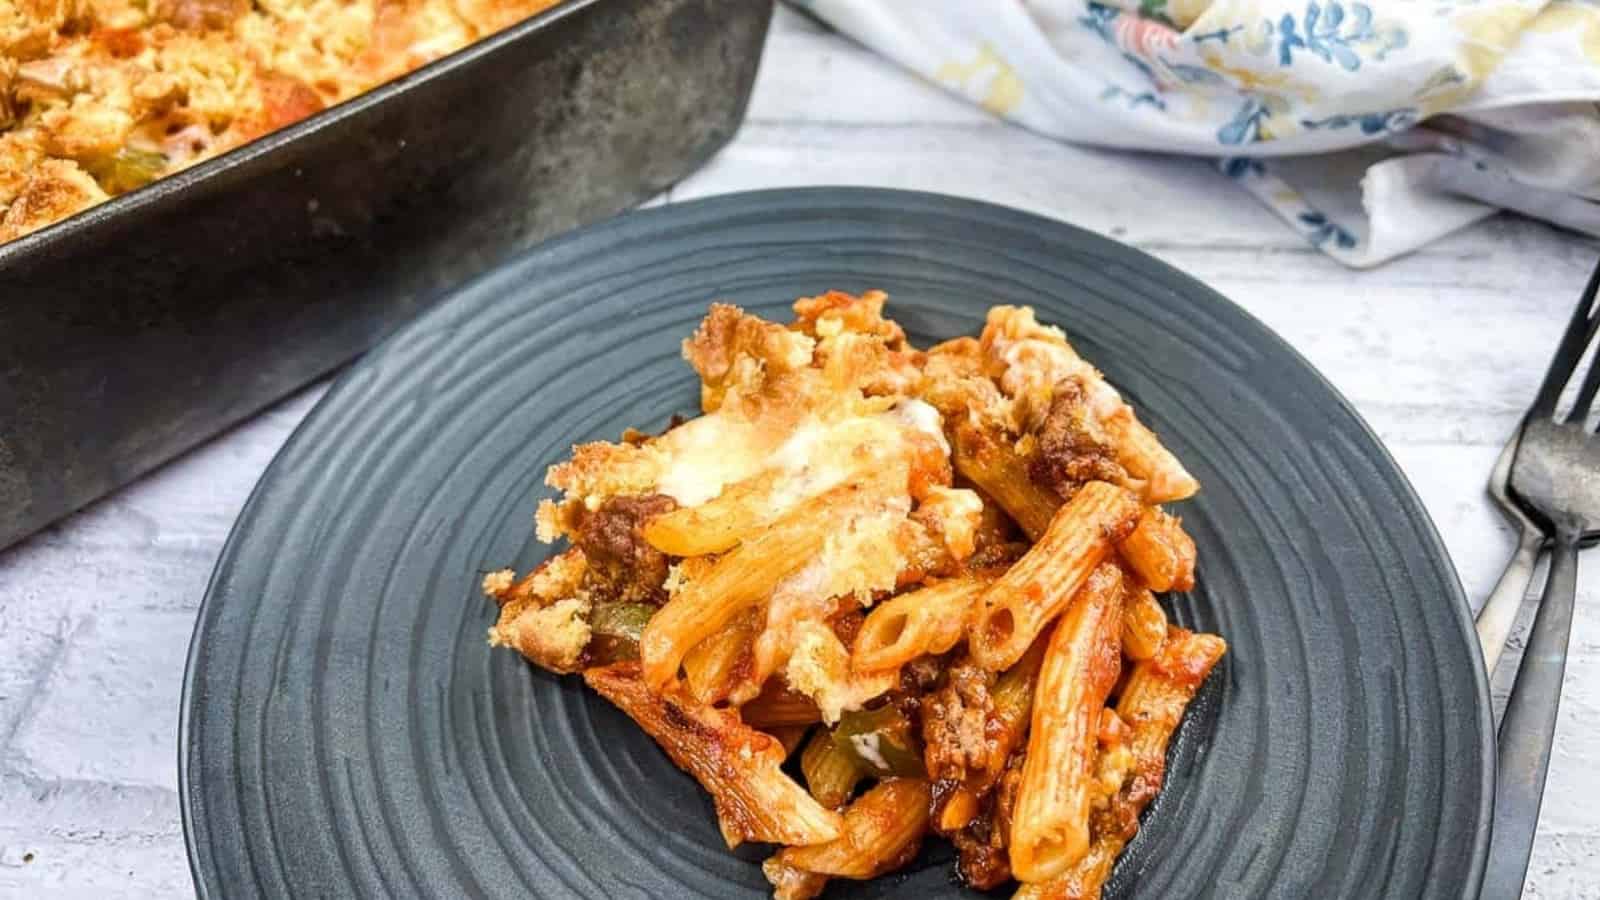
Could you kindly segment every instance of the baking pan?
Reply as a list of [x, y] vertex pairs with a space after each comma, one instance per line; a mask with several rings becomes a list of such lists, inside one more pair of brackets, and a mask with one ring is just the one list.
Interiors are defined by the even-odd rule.
[[771, 12], [771, 0], [573, 0], [319, 115], [0, 248], [0, 547], [108, 492], [354, 357], [437, 295], [510, 252], [633, 205], [690, 173], [730, 138], [743, 115]]

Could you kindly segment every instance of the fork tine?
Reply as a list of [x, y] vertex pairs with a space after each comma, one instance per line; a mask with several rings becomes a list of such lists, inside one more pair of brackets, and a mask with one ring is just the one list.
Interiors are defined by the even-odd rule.
[[1559, 344], [1531, 409], [1531, 414], [1553, 417], [1556, 404], [1573, 371], [1581, 360], [1588, 345], [1600, 323], [1600, 314], [1593, 309], [1596, 297], [1600, 290], [1600, 264], [1597, 264]]
[[1586, 423], [1593, 401], [1600, 390], [1600, 354], [1597, 354], [1590, 362], [1587, 372], [1576, 397], [1573, 406], [1566, 419], [1566, 423], [1582, 426]]

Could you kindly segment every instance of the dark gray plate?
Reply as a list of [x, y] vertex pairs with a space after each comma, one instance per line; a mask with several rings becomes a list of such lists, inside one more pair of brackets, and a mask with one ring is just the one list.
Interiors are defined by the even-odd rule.
[[[889, 290], [892, 314], [921, 342], [976, 332], [992, 303], [1034, 304], [1043, 320], [1062, 324], [1205, 485], [1181, 510], [1201, 549], [1199, 588], [1169, 603], [1178, 622], [1224, 634], [1233, 648], [1189, 715], [1171, 755], [1168, 785], [1120, 863], [1107, 897], [1475, 897], [1487, 840], [1492, 754], [1488, 697], [1461, 590], [1434, 529], [1397, 467], [1347, 404], [1289, 347], [1222, 297], [1144, 254], [1056, 222], [966, 200], [904, 192], [822, 189], [742, 194], [637, 213], [551, 242], [469, 285], [351, 368], [285, 446], [247, 504], [218, 564], [190, 650], [180, 742], [181, 787], [191, 862], [202, 896], [582, 897], [760, 896], [766, 887], [755, 864], [723, 850], [705, 797], [607, 702], [484, 644], [493, 609], [476, 591], [481, 572], [510, 564], [524, 569], [548, 552], [528, 536], [544, 470], [576, 441], [615, 437], [626, 424], [657, 425], [696, 406], [695, 380], [677, 350], [711, 299], [725, 298], [780, 318], [793, 298], [828, 288]], [[835, 883], [829, 897], [956, 897], [947, 850], [935, 841], [906, 872], [867, 884]]]

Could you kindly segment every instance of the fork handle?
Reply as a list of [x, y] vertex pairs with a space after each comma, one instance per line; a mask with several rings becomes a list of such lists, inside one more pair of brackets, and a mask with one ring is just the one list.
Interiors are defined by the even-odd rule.
[[1535, 572], [1538, 555], [1544, 543], [1544, 535], [1536, 529], [1524, 527], [1521, 531], [1517, 548], [1488, 598], [1477, 614], [1476, 630], [1483, 657], [1486, 672], [1492, 676], [1504, 649]]
[[1555, 538], [1550, 572], [1499, 730], [1496, 794], [1490, 852], [1481, 896], [1487, 900], [1519, 897], [1527, 870], [1542, 799], [1556, 725], [1576, 593], [1578, 534], [1565, 530]]

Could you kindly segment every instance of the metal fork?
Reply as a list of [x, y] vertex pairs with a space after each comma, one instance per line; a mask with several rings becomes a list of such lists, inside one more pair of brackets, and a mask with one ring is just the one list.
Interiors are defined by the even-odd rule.
[[1546, 542], [1543, 531], [1508, 493], [1510, 473], [1522, 432], [1520, 424], [1501, 452], [1490, 475], [1488, 491], [1503, 513], [1518, 530], [1518, 546], [1498, 581], [1477, 613], [1476, 629], [1487, 673], [1493, 675], [1510, 636], [1518, 612], [1534, 576], [1539, 556]]
[[1553, 561], [1500, 726], [1494, 822], [1489, 859], [1481, 896], [1489, 900], [1519, 897], [1526, 875], [1554, 737], [1576, 593], [1578, 551], [1586, 531], [1600, 523], [1600, 437], [1587, 432], [1586, 422], [1600, 385], [1600, 358], [1592, 362], [1579, 385], [1572, 410], [1559, 422], [1555, 416], [1557, 403], [1600, 328], [1600, 271], [1597, 267], [1570, 321], [1516, 442], [1509, 477], [1509, 495], [1549, 541]]
[[[1519, 545], [1483, 604], [1475, 610], [1477, 634], [1487, 673], [1492, 677], [1511, 638], [1515, 622], [1536, 573], [1538, 560], [1548, 541], [1542, 529], [1509, 493], [1510, 473], [1522, 431], [1520, 422], [1496, 459], [1488, 481], [1487, 491], [1505, 516], [1517, 528]], [[1600, 528], [1592, 528], [1584, 534], [1580, 546], [1585, 549], [1600, 543]]]

